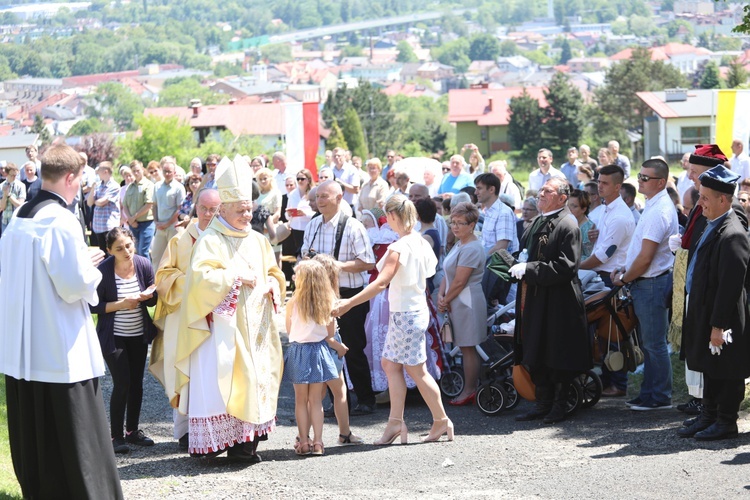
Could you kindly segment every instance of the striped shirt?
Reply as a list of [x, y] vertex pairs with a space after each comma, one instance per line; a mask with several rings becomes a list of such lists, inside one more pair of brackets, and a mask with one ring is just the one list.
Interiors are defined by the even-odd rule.
[[[347, 222], [342, 234], [338, 261], [345, 262], [360, 259], [363, 263], [374, 264], [375, 260], [371, 244], [368, 237], [367, 232], [362, 223], [351, 216]], [[333, 256], [335, 247], [335, 235], [341, 213], [339, 211], [330, 221], [325, 222], [322, 215], [313, 218], [305, 229], [304, 240], [301, 251], [303, 255], [307, 254], [312, 247], [317, 253], [323, 253]], [[367, 285], [369, 278], [368, 272], [354, 273], [341, 271], [339, 276], [341, 288], [357, 288]]]
[[93, 206], [93, 212], [92, 228], [95, 233], [105, 233], [119, 225], [120, 221], [120, 209], [119, 205], [120, 197], [120, 187], [114, 180], [110, 179], [109, 183], [98, 183], [95, 187], [95, 193], [94, 197], [97, 202], [105, 197], [108, 201], [108, 204], [104, 206]]
[[[130, 337], [140, 336], [144, 333], [142, 312], [140, 306], [130, 310], [120, 310], [115, 312], [113, 329], [115, 336]], [[118, 301], [141, 293], [139, 283], [136, 275], [129, 279], [125, 279], [115, 274], [115, 278], [118, 296]]]

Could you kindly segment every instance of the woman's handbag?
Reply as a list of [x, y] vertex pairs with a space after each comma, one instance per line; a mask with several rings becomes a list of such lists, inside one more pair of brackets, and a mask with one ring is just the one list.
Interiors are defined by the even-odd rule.
[[514, 365], [512, 369], [512, 378], [514, 386], [520, 396], [529, 401], [535, 401], [535, 385], [531, 379], [530, 374], [524, 365]]
[[446, 314], [445, 322], [443, 324], [440, 331], [443, 343], [453, 343], [453, 332], [452, 323], [449, 315]]

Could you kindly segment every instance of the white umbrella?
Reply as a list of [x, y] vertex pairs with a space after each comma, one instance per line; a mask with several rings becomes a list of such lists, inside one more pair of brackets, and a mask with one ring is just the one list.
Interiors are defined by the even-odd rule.
[[411, 182], [414, 183], [424, 184], [424, 174], [425, 170], [430, 170], [435, 176], [435, 182], [439, 186], [442, 179], [442, 164], [437, 160], [425, 157], [409, 157], [395, 163], [393, 167], [394, 171], [407, 173]]

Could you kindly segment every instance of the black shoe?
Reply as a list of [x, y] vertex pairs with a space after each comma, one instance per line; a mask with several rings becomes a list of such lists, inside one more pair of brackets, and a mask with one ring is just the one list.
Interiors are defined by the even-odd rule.
[[141, 446], [154, 446], [154, 441], [146, 436], [141, 429], [128, 434], [126, 432], [125, 441], [129, 443]]
[[178, 441], [180, 450], [184, 451], [188, 450], [189, 446], [189, 435], [190, 434], [186, 433]]
[[121, 454], [128, 453], [130, 450], [126, 443], [124, 439], [120, 437], [121, 438], [112, 438], [113, 449], [115, 454]]
[[703, 418], [699, 417], [694, 418], [696, 419], [689, 419], [692, 421], [691, 425], [680, 428], [677, 433], [679, 437], [686, 438], [694, 437], [698, 433], [706, 429], [712, 425], [716, 421], [707, 417]]
[[730, 438], [736, 438], [738, 435], [738, 428], [736, 422], [731, 423], [721, 422], [717, 421], [707, 428], [699, 432], [694, 435], [695, 439], [701, 441], [707, 441], [720, 440]]
[[552, 404], [543, 404], [537, 403], [534, 409], [524, 414], [515, 417], [515, 421], [521, 422], [526, 421], [531, 421], [543, 418], [549, 414], [552, 409]]
[[698, 417], [692, 417], [687, 419], [683, 421], [683, 427], [689, 427], [695, 423], [700, 419], [700, 416], [696, 416]]
[[253, 451], [253, 443], [248, 442], [246, 443], [239, 443], [232, 446], [228, 449], [227, 453], [227, 457], [234, 460], [246, 462], [252, 462], [254, 454]]
[[324, 417], [327, 418], [334, 418], [335, 416], [334, 406], [332, 405], [331, 405], [324, 409]]
[[703, 409], [703, 405], [700, 401], [698, 403], [692, 406], [687, 408], [684, 412], [685, 413], [692, 416], [696, 415], [700, 415]]
[[643, 402], [643, 400], [639, 396], [635, 398], [625, 402], [626, 405], [631, 407], [634, 406], [638, 406], [642, 404]]
[[355, 407], [350, 410], [350, 416], [355, 416], [368, 415], [374, 413], [374, 405], [361, 404], [357, 404]]

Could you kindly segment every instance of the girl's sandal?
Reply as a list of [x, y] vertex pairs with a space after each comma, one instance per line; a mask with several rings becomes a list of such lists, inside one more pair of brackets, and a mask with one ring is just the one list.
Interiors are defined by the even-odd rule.
[[310, 455], [312, 446], [310, 440], [308, 440], [308, 443], [302, 444], [298, 436], [295, 444], [294, 448], [296, 455], [301, 456]]
[[313, 455], [320, 456], [324, 455], [325, 451], [324, 446], [322, 442], [314, 442], [311, 454]]
[[339, 434], [338, 444], [342, 445], [357, 445], [364, 444], [364, 440], [362, 437], [355, 435], [350, 431], [348, 435]]

